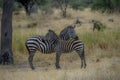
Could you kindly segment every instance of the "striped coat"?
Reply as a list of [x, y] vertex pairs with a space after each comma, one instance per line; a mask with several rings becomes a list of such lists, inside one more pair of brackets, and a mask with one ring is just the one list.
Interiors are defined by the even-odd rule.
[[64, 40], [60, 40], [59, 38], [53, 30], [49, 30], [47, 34], [48, 40], [50, 40], [51, 44], [54, 48], [54, 50], [56, 53], [56, 67], [57, 69], [60, 68], [59, 61], [60, 61], [60, 57], [62, 53], [66, 53], [74, 51], [76, 51], [81, 59], [81, 68], [84, 67], [85, 69], [86, 65], [86, 62], [84, 54], [84, 43], [81, 41], [77, 39], [78, 40], [74, 39], [70, 39], [66, 41]]

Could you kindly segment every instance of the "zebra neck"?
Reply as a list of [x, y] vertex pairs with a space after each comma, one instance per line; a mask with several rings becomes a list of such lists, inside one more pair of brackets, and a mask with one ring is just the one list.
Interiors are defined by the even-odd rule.
[[58, 39], [51, 41], [51, 44], [57, 44], [59, 41], [59, 39]]
[[61, 40], [66, 40], [70, 39], [69, 35], [65, 35], [67, 34], [64, 35], [60, 36], [62, 35], [59, 36]]

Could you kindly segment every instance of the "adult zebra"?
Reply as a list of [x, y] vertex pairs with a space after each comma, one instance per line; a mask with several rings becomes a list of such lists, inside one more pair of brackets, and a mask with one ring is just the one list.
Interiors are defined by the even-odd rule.
[[53, 30], [49, 30], [47, 34], [46, 35], [47, 39], [51, 42], [52, 47], [54, 47], [54, 51], [56, 52], [56, 67], [57, 69], [60, 68], [59, 61], [60, 61], [60, 57], [62, 53], [66, 53], [70, 52], [75, 51], [77, 52], [81, 59], [81, 68], [84, 67], [85, 69], [86, 65], [86, 62], [84, 54], [84, 43], [81, 41], [77, 39], [78, 40], [74, 39], [70, 39], [65, 41], [66, 40], [60, 40], [59, 38]]
[[[54, 52], [54, 49], [50, 41], [48, 39], [47, 41], [47, 36], [43, 37], [44, 36], [36, 36], [32, 37], [28, 39], [27, 40], [25, 44], [27, 49], [29, 53], [29, 58], [28, 58], [31, 69], [35, 69], [32, 62], [33, 61], [33, 57], [34, 57], [36, 51], [38, 50], [43, 53], [47, 53], [46, 54]], [[69, 26], [65, 28], [60, 32], [60, 36], [59, 34], [61, 40], [67, 40], [71, 38], [78, 39], [78, 37], [74, 29], [76, 27], [74, 26]]]
[[68, 26], [61, 31], [59, 35], [59, 38], [62, 40], [69, 40], [71, 38], [78, 39], [78, 37], [75, 31], [75, 26], [69, 25], [71, 26]]

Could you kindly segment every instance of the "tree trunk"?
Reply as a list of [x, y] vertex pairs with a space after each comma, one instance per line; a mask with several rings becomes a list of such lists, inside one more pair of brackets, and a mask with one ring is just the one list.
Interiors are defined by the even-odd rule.
[[62, 12], [62, 15], [65, 19], [67, 16], [67, 10], [68, 4], [68, 0], [57, 0], [57, 1]]
[[13, 60], [12, 45], [12, 14], [13, 8], [14, 0], [4, 0], [3, 7], [2, 17], [1, 24], [1, 52], [0, 56], [1, 54], [0, 58], [2, 59], [0, 59], [3, 64], [7, 63], [8, 64], [13, 64], [14, 60]]
[[65, 19], [67, 16], [66, 10], [64, 10], [62, 11], [62, 15]]
[[35, 3], [35, 0], [15, 0], [20, 3], [24, 6], [26, 13], [26, 15], [30, 16], [31, 12], [30, 14], [31, 9]]

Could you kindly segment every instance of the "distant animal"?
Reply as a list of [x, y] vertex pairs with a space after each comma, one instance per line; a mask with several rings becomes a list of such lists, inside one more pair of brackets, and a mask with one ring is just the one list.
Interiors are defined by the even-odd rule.
[[78, 40], [74, 39], [64, 40], [59, 39], [59, 38], [56, 33], [52, 30], [49, 30], [47, 34], [46, 33], [47, 38], [51, 43], [52, 47], [53, 45], [54, 50], [56, 53], [56, 61], [55, 66], [56, 64], [56, 69], [59, 69], [60, 67], [59, 63], [60, 61], [60, 57], [62, 53], [66, 53], [74, 51], [76, 51], [81, 59], [81, 68], [84, 68], [82, 67], [86, 68], [86, 62], [84, 52], [84, 43], [80, 40], [76, 39]]
[[[29, 53], [29, 58], [28, 59], [31, 69], [35, 69], [32, 62], [33, 60], [33, 56], [34, 58], [35, 53], [37, 50], [43, 53], [47, 53], [46, 54], [54, 52], [54, 49], [51, 43], [47, 38], [47, 36], [42, 37], [44, 36], [33, 36], [35, 37], [28, 38], [25, 43], [27, 49]], [[71, 38], [78, 39], [78, 37], [74, 29], [75, 29], [75, 26], [69, 26], [65, 28], [61, 31], [59, 36], [61, 40], [67, 40]]]
[[93, 33], [95, 29], [99, 31], [102, 31], [107, 27], [101, 23], [101, 22], [96, 20], [92, 20], [93, 26]]
[[107, 20], [110, 22], [114, 22], [115, 21], [111, 18]]
[[79, 24], [81, 26], [82, 25], [82, 21], [79, 19], [77, 19], [75, 23], [75, 24]]

